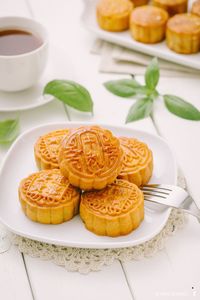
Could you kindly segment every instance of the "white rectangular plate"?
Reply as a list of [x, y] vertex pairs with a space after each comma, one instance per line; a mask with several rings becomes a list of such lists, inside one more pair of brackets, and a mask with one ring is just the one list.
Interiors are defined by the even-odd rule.
[[[69, 122], [71, 123], [49, 124], [34, 128], [20, 136], [13, 145], [9, 151], [6, 157], [0, 173], [0, 221], [6, 225], [11, 231], [20, 235], [36, 240], [53, 244], [75, 247], [88, 248], [116, 248], [132, 246], [142, 243], [150, 239], [160, 232], [166, 223], [170, 213], [170, 209], [165, 209], [149, 203], [145, 207], [145, 218], [140, 227], [127, 236], [114, 238], [97, 236], [86, 229], [79, 216], [74, 217], [72, 220], [58, 225], [46, 225], [33, 222], [26, 217], [21, 209], [18, 197], [18, 187], [21, 180], [37, 170], [34, 158], [34, 145], [39, 136], [56, 129], [67, 128], [72, 128], [90, 124], [92, 123], [81, 123]], [[148, 133], [124, 127], [120, 127], [103, 124], [101, 126], [111, 130], [117, 136], [135, 137], [144, 142], [152, 149], [154, 158], [154, 169], [151, 183], [157, 183], [176, 184], [177, 173], [176, 172], [176, 164], [172, 153], [165, 141], [158, 137]]]
[[116, 32], [110, 32], [102, 30], [98, 25], [96, 19], [96, 4], [99, 0], [84, 0], [85, 4], [84, 11], [81, 19], [85, 27], [95, 34], [97, 36], [102, 39], [137, 51], [142, 52], [146, 54], [158, 57], [179, 64], [200, 70], [200, 53], [187, 55], [179, 54], [172, 51], [166, 46], [166, 42], [164, 41], [160, 43], [156, 44], [144, 44], [133, 40], [131, 36], [129, 31], [120, 32], [114, 33]]

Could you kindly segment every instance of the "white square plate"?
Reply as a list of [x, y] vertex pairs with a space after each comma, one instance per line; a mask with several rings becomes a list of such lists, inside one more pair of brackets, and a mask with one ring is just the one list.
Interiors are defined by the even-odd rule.
[[[78, 215], [71, 220], [60, 225], [46, 225], [33, 222], [26, 217], [22, 211], [20, 205], [18, 198], [18, 187], [21, 180], [37, 170], [36, 163], [35, 165], [33, 148], [35, 142], [39, 136], [56, 129], [66, 128], [72, 128], [90, 124], [86, 123], [66, 122], [67, 123], [49, 124], [34, 128], [26, 132], [18, 138], [9, 151], [4, 161], [0, 175], [0, 221], [4, 224], [14, 233], [36, 240], [54, 244], [74, 247], [89, 248], [116, 248], [132, 246], [142, 243], [150, 239], [160, 232], [166, 223], [170, 213], [170, 209], [165, 209], [149, 203], [145, 204], [145, 218], [140, 227], [127, 236], [114, 238], [98, 236], [86, 230]], [[117, 136], [135, 137], [146, 143], [152, 149], [154, 158], [154, 169], [151, 183], [157, 183], [176, 184], [177, 173], [175, 159], [169, 147], [164, 140], [159, 137], [152, 135], [148, 133], [125, 127], [112, 126], [104, 124], [100, 125], [110, 130]]]
[[[97, 36], [102, 39], [137, 51], [150, 55], [162, 58], [163, 59], [193, 68], [200, 70], [200, 53], [193, 54], [187, 55], [182, 54], [178, 54], [172, 51], [166, 46], [166, 42], [164, 41], [160, 43], [154, 44], [144, 44], [133, 40], [131, 36], [129, 31], [119, 32], [110, 32], [102, 30], [98, 25], [96, 19], [96, 5], [99, 0], [84, 0], [85, 5], [83, 14], [82, 15], [82, 22], [86, 28], [92, 32]], [[190, 7], [193, 1], [191, 0], [189, 1]]]

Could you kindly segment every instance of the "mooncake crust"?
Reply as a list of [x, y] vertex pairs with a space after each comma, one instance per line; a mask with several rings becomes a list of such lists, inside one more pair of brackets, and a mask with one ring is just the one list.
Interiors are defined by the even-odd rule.
[[109, 185], [105, 189], [98, 191], [94, 191], [84, 192], [81, 197], [80, 210], [80, 216], [84, 223], [86, 228], [96, 234], [106, 236], [115, 237], [128, 234], [138, 227], [142, 221], [144, 217], [144, 199], [142, 191], [134, 184], [124, 180], [117, 179], [115, 182]]
[[135, 7], [136, 7], [148, 4], [149, 0], [131, 0], [134, 6]]
[[172, 50], [178, 53], [186, 54], [190, 54], [198, 52], [200, 49], [200, 19], [198, 16], [188, 13], [184, 14], [180, 14], [176, 15], [170, 19], [169, 20], [167, 24], [166, 39], [168, 47]]
[[152, 152], [146, 144], [136, 139], [132, 138], [120, 137], [119, 139], [122, 149], [123, 147], [124, 155], [123, 162], [121, 171], [117, 178], [119, 178], [130, 181], [138, 186], [140, 186], [144, 185], [148, 183], [152, 175], [153, 169], [153, 157]]
[[183, 13], [187, 12], [188, 0], [153, 0], [153, 5], [154, 5], [161, 8], [166, 10], [170, 16], [174, 16], [174, 15]]
[[158, 7], [145, 5], [145, 6], [138, 7], [135, 9], [133, 11], [130, 18], [130, 28], [132, 37], [137, 41], [144, 43], [157, 43], [161, 41], [165, 38], [165, 33], [166, 25], [168, 18], [168, 13], [164, 10]]
[[196, 0], [192, 5], [191, 13], [197, 15], [199, 18], [200, 16], [200, 0]]
[[39, 137], [34, 146], [34, 150], [35, 160], [37, 165], [40, 170], [49, 169], [57, 169], [59, 168], [58, 163], [58, 158], [59, 148], [60, 144], [64, 137], [68, 134], [69, 130], [67, 129], [62, 129], [58, 130], [52, 131], [44, 135]]
[[79, 187], [84, 190], [101, 189], [115, 180], [120, 172], [122, 166], [123, 156], [123, 151], [117, 138], [109, 130], [96, 126], [84, 126], [70, 131], [66, 138], [62, 141], [59, 156], [59, 166], [62, 174], [66, 177], [72, 185]]
[[96, 8], [96, 13], [97, 21], [99, 25], [103, 30], [110, 31], [123, 31], [128, 29], [129, 27], [129, 20], [130, 14], [133, 8], [133, 4], [128, 0], [100, 0]]
[[53, 169], [51, 170], [43, 170], [39, 172], [32, 174], [20, 182], [19, 191], [19, 199], [23, 210], [26, 216], [33, 221], [46, 224], [58, 224], [70, 220], [74, 215], [78, 213], [80, 198], [80, 190], [72, 186], [67, 179], [63, 177], [58, 169]]

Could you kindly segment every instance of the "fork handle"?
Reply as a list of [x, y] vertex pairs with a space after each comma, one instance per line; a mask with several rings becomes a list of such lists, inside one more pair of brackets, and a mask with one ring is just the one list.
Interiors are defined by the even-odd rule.
[[188, 196], [184, 201], [181, 206], [180, 208], [184, 210], [186, 212], [196, 217], [200, 224], [200, 209], [199, 209], [194, 201], [191, 196]]
[[162, 205], [166, 207], [169, 207], [183, 210], [183, 211], [192, 215], [197, 218], [197, 219], [200, 224], [200, 210], [197, 206], [193, 200], [189, 195], [184, 201], [181, 206], [168, 204], [157, 200], [155, 200], [155, 197], [151, 197], [147, 199], [145, 197], [145, 201], [153, 203], [156, 203]]

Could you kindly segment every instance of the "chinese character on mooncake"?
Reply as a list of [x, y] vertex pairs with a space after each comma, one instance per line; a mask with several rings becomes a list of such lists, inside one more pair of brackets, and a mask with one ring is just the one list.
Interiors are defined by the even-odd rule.
[[35, 158], [38, 168], [42, 170], [45, 169], [57, 169], [59, 168], [58, 163], [58, 156], [59, 148], [60, 144], [64, 137], [68, 134], [69, 130], [67, 129], [62, 129], [60, 130], [56, 130], [44, 135], [40, 137], [39, 138], [35, 144], [34, 149]]
[[91, 191], [83, 193], [81, 197], [80, 210], [80, 215], [87, 229], [98, 235], [108, 236], [115, 237], [128, 234], [138, 227], [144, 218], [144, 199], [142, 191], [134, 184], [124, 180], [117, 179], [113, 184], [109, 185], [104, 189], [100, 191]]
[[145, 143], [143, 143], [136, 139], [130, 138], [122, 137], [120, 138], [119, 138], [121, 145], [124, 151], [124, 156], [122, 169], [118, 177], [119, 178], [130, 181], [138, 186], [141, 186], [147, 184], [150, 179], [152, 175], [153, 169], [153, 159], [152, 152]]
[[59, 156], [59, 166], [62, 174], [66, 177], [72, 185], [79, 187], [84, 190], [101, 189], [114, 181], [120, 173], [123, 159], [123, 151], [118, 140], [109, 130], [96, 126], [85, 126], [71, 131], [63, 141], [61, 145]]
[[33, 174], [26, 178], [21, 181], [19, 188], [19, 197], [22, 208], [26, 216], [33, 221], [46, 224], [58, 224], [69, 220], [78, 213], [80, 197], [80, 191], [76, 188], [71, 185], [67, 179], [63, 177], [58, 169], [52, 170], [44, 170]]

